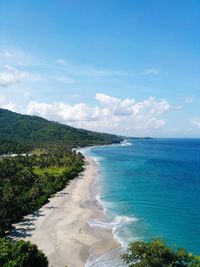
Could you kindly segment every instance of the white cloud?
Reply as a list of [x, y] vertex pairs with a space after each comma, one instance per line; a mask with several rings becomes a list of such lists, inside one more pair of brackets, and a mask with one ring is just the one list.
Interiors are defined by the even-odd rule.
[[20, 71], [13, 67], [13, 66], [6, 64], [4, 67], [5, 70], [2, 72], [0, 72], [0, 86], [5, 87], [10, 85], [15, 84], [21, 81], [22, 80], [26, 79], [29, 75], [29, 73], [24, 71]]
[[194, 118], [190, 120], [191, 124], [195, 125], [197, 128], [200, 128], [200, 118]]
[[[116, 83], [116, 80], [125, 78], [130, 79], [136, 76], [151, 75], [159, 74], [159, 70], [155, 68], [150, 68], [143, 71], [134, 70], [130, 70], [110, 69], [87, 65], [77, 64], [69, 61], [61, 57], [53, 62], [48, 60], [41, 57], [39, 58], [35, 55], [30, 54], [20, 49], [8, 49], [0, 51], [0, 86], [3, 87], [18, 83], [23, 80], [27, 79], [29, 83], [28, 88], [32, 87], [32, 83], [37, 82], [39, 87], [44, 90], [49, 88], [49, 84], [53, 84], [57, 88], [64, 85], [68, 86], [76, 84], [77, 85], [83, 84], [84, 85], [96, 82], [105, 83], [106, 79], [110, 83]], [[12, 66], [12, 68], [7, 68], [6, 70], [5, 66]]]
[[30, 67], [34, 65], [35, 66], [41, 66], [45, 64], [45, 62], [43, 59], [39, 58], [36, 56], [28, 53], [20, 49], [7, 49], [3, 50], [0, 50], [0, 65], [9, 64], [19, 67]]
[[158, 69], [154, 68], [150, 68], [150, 69], [145, 70], [143, 74], [146, 75], [158, 75], [160, 73]]
[[12, 111], [15, 112], [24, 113], [23, 110], [23, 108], [19, 105], [15, 103], [11, 102], [9, 102], [9, 103], [1, 105], [1, 106], [3, 109], [7, 109]]
[[66, 104], [61, 102], [59, 103], [48, 104], [46, 103], [42, 103], [35, 101], [31, 101], [28, 105], [24, 111], [26, 113], [30, 115], [34, 114], [35, 115], [41, 116], [51, 120], [54, 120], [66, 123], [74, 122], [78, 122], [91, 121], [98, 119], [100, 116], [100, 110], [98, 107], [94, 108], [92, 108], [83, 103], [81, 103], [73, 105]]
[[96, 95], [96, 100], [97, 100], [102, 104], [106, 104], [104, 105], [111, 106], [116, 105], [120, 103], [120, 99], [118, 98], [112, 97], [104, 94], [98, 93]]
[[190, 104], [192, 104], [194, 100], [193, 96], [187, 96], [185, 99], [185, 103]]
[[97, 106], [90, 106], [84, 103], [79, 103], [72, 105], [62, 102], [49, 104], [36, 101], [30, 101], [26, 107], [22, 107], [10, 102], [6, 105], [3, 105], [4, 108], [30, 115], [37, 115], [52, 120], [78, 127], [99, 131], [112, 132], [124, 134], [130, 134], [140, 129], [159, 129], [165, 125], [165, 121], [162, 115], [172, 109], [167, 100], [163, 99], [158, 100], [152, 97], [140, 102], [137, 102], [133, 99], [128, 98], [122, 99], [98, 93], [96, 94]]
[[124, 116], [131, 115], [133, 112], [132, 108], [135, 104], [135, 100], [133, 99], [126, 99], [122, 100], [118, 98], [109, 96], [104, 94], [97, 93], [96, 96], [96, 100], [98, 100], [100, 104], [102, 104], [107, 107], [109, 108], [113, 115], [120, 116]]
[[8, 85], [16, 83], [18, 80], [13, 74], [9, 73], [0, 73], [0, 86], [8, 86]]

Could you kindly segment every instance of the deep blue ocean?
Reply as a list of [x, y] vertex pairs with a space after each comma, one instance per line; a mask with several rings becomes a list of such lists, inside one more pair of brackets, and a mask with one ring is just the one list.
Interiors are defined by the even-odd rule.
[[[164, 239], [168, 245], [179, 247], [184, 247], [190, 252], [200, 255], [200, 139], [130, 139], [119, 145], [97, 147], [86, 150], [86, 154], [95, 157], [99, 164], [99, 194], [98, 198], [105, 209], [108, 218], [108, 222], [95, 221], [91, 222], [95, 226], [112, 228], [115, 236], [121, 243], [122, 247], [126, 247], [129, 242], [139, 239], [147, 240], [157, 237]], [[124, 266], [113, 262], [117, 255], [110, 253], [90, 266]]]

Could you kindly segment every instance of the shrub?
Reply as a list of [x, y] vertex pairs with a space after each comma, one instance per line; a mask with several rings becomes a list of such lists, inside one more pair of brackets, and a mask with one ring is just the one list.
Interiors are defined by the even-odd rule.
[[189, 253], [184, 249], [179, 249], [176, 251], [166, 245], [161, 239], [155, 239], [148, 243], [141, 241], [137, 241], [130, 244], [128, 248], [127, 252], [122, 255], [122, 258], [126, 264], [127, 263], [129, 267], [185, 267], [200, 267], [200, 261], [199, 257], [196, 257]]
[[42, 251], [38, 250], [37, 246], [28, 242], [23, 241], [13, 242], [5, 238], [0, 238], [0, 266], [5, 267], [36, 267], [34, 266], [41, 267], [46, 267], [48, 266], [48, 262], [47, 258], [43, 253]]

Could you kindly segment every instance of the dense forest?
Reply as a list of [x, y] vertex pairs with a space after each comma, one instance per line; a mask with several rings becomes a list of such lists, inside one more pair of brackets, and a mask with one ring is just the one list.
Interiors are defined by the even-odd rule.
[[54, 193], [62, 189], [68, 182], [70, 180], [77, 176], [83, 169], [83, 156], [79, 153], [73, 151], [67, 147], [52, 146], [42, 152], [42, 150], [36, 151], [31, 155], [1, 158], [0, 163], [0, 236], [4, 236], [11, 227], [12, 223], [20, 219], [25, 215], [33, 211], [38, 209], [47, 202], [49, 197]]
[[[77, 129], [72, 127], [55, 122], [49, 121], [45, 119], [35, 116], [24, 115], [12, 112], [4, 109], [0, 109], [0, 139], [15, 142], [22, 143], [29, 146], [39, 147], [43, 146], [44, 147], [50, 144], [66, 144], [75, 147], [80, 146], [99, 145], [115, 143], [119, 143], [122, 139], [121, 137], [114, 135], [89, 131], [81, 129]], [[8, 151], [13, 153], [15, 149], [15, 145], [19, 146], [17, 143], [15, 144], [13, 142], [13, 151]], [[1, 144], [0, 142], [0, 151], [2, 151]]]
[[70, 180], [78, 176], [78, 175], [83, 169], [84, 159], [81, 153], [78, 153], [67, 146], [51, 145], [45, 149], [32, 150], [32, 154], [18, 155], [14, 157], [4, 157], [0, 158], [0, 241], [0, 266], [9, 267], [17, 267], [48, 266], [48, 262], [46, 256], [33, 245], [28, 242], [21, 241], [15, 242], [5, 238], [12, 228], [12, 224], [18, 221], [25, 215], [37, 210], [48, 202], [48, 198], [58, 191], [64, 188]]
[[13, 154], [18, 154], [27, 153], [27, 152], [32, 150], [33, 148], [33, 146], [29, 144], [24, 143], [16, 141], [8, 140], [4, 139], [0, 139], [0, 155], [12, 153]]

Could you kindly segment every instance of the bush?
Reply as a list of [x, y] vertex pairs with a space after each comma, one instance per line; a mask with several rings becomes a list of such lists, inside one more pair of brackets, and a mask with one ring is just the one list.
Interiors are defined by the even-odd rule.
[[183, 249], [178, 249], [178, 251], [175, 251], [166, 245], [162, 240], [158, 239], [154, 239], [149, 243], [142, 241], [137, 241], [130, 244], [128, 248], [127, 252], [122, 255], [122, 258], [126, 264], [127, 263], [129, 267], [200, 267], [200, 261], [199, 257], [195, 257], [190, 253]]
[[32, 244], [29, 242], [22, 241], [22, 240], [17, 242], [13, 242], [5, 238], [0, 238], [0, 266], [3, 267], [47, 267], [48, 265], [48, 261], [46, 256], [44, 255], [42, 251], [38, 250], [37, 246]]

